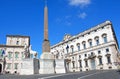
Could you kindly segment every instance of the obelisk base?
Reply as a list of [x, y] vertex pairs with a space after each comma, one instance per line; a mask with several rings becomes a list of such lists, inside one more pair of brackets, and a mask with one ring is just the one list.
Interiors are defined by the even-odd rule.
[[43, 59], [54, 59], [54, 55], [53, 55], [49, 52], [45, 52], [44, 54], [43, 52], [40, 58]]
[[66, 73], [66, 64], [65, 59], [55, 59], [55, 70], [57, 74], [64, 73]]
[[52, 54], [48, 53], [44, 53], [41, 55], [40, 64], [40, 68], [39, 73], [42, 74], [54, 74], [55, 73], [54, 64], [55, 64], [54, 60], [54, 56]]
[[38, 68], [39, 64], [39, 60], [34, 58], [35, 59], [31, 59], [29, 58], [27, 59], [23, 59], [22, 61], [22, 65], [20, 75], [29, 75], [38, 74], [39, 72], [39, 66]]

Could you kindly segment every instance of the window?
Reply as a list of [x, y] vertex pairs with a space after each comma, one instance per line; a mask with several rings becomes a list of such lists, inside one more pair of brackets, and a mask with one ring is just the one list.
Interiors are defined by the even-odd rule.
[[14, 69], [18, 69], [18, 63], [15, 63], [14, 65]]
[[101, 54], [101, 51], [98, 51], [98, 54]]
[[94, 55], [92, 51], [91, 54], [92, 57]]
[[107, 37], [103, 37], [104, 39], [104, 43], [107, 43]]
[[74, 60], [74, 57], [71, 58]]
[[89, 42], [90, 46], [91, 48], [92, 46], [92, 42]]
[[85, 50], [86, 48], [86, 44], [83, 44], [84, 48]]
[[111, 60], [109, 55], [107, 58], [108, 63], [111, 63]]
[[18, 42], [17, 40], [16, 45], [19, 45], [19, 41]]
[[83, 49], [86, 49], [86, 42], [84, 41], [82, 42], [83, 46]]
[[84, 35], [81, 36], [84, 37]]
[[78, 51], [80, 51], [80, 46], [78, 46]]
[[104, 29], [104, 26], [101, 28]]
[[2, 49], [0, 49], [0, 57], [2, 57]]
[[78, 42], [77, 45], [78, 51], [80, 51], [80, 44]]
[[67, 54], [69, 51], [69, 46], [67, 45], [66, 50]]
[[24, 52], [22, 52], [22, 58], [24, 58]]
[[107, 43], [107, 34], [103, 34], [102, 36], [104, 43]]
[[96, 40], [96, 45], [99, 45], [99, 40]]
[[85, 57], [87, 57], [87, 54], [85, 54]]
[[85, 66], [88, 67], [88, 63], [86, 59], [85, 64]]
[[79, 65], [81, 69], [82, 67], [82, 61], [79, 61]]
[[97, 30], [94, 30], [94, 32], [97, 32]]
[[73, 54], [74, 51], [74, 48], [71, 48]]
[[92, 47], [92, 39], [89, 39], [88, 42], [89, 42], [89, 46]]
[[73, 63], [73, 68], [75, 68], [75, 62], [71, 62]]
[[90, 32], [87, 34], [90, 35]]
[[79, 60], [81, 57], [81, 55], [79, 55]]
[[109, 49], [107, 47], [106, 52], [109, 52]]
[[8, 52], [8, 58], [11, 59], [12, 57], [12, 52]]
[[74, 53], [74, 46], [72, 44], [71, 48], [71, 52]]
[[95, 37], [96, 43], [96, 45], [99, 45], [99, 37]]
[[15, 59], [18, 59], [18, 54], [20, 53], [16, 52], [15, 53]]
[[102, 62], [102, 58], [99, 58], [99, 63], [101, 66]]
[[11, 69], [11, 63], [8, 63], [7, 65], [7, 69]]

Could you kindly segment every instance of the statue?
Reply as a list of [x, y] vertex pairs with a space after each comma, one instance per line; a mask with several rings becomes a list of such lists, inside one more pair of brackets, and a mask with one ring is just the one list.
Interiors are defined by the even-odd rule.
[[25, 58], [30, 58], [30, 54], [28, 46], [25, 44], [24, 49]]

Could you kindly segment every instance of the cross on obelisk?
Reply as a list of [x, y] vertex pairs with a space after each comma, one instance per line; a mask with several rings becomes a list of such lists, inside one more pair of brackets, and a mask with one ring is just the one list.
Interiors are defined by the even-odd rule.
[[44, 15], [44, 39], [42, 48], [42, 52], [45, 53], [50, 52], [50, 43], [48, 39], [48, 12], [47, 1], [45, 0]]

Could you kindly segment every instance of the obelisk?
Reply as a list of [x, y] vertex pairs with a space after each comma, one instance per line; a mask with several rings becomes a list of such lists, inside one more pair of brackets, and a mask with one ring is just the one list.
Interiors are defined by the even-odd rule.
[[48, 39], [48, 10], [47, 5], [45, 5], [44, 10], [44, 38], [43, 42], [42, 51], [43, 53], [47, 53], [50, 52], [50, 43]]
[[47, 3], [44, 8], [44, 38], [42, 48], [42, 54], [40, 58], [40, 68], [39, 73], [42, 74], [51, 74], [55, 73], [54, 64], [54, 57], [50, 52], [50, 43], [48, 39], [48, 10]]
[[51, 56], [50, 49], [50, 43], [48, 37], [48, 12], [47, 1], [45, 0], [44, 14], [44, 38], [42, 48], [42, 52], [41, 59], [53, 59], [54, 58], [52, 54]]

